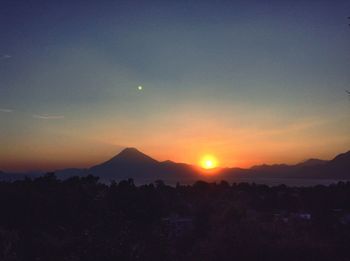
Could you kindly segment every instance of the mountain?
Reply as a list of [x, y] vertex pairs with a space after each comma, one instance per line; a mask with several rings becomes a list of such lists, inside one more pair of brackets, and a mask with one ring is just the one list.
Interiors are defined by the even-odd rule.
[[130, 175], [145, 175], [155, 167], [159, 164], [159, 162], [134, 148], [126, 148], [118, 154], [109, 160], [98, 165], [92, 167], [88, 170], [91, 174], [99, 176], [107, 177], [111, 177], [116, 175], [126, 177]]
[[350, 151], [345, 153], [340, 154], [330, 161], [317, 159], [310, 159], [295, 165], [278, 164], [274, 165], [265, 165], [255, 166], [251, 168], [246, 172], [247, 176], [254, 178], [260, 177], [267, 178], [289, 178], [312, 179], [350, 179]]
[[350, 177], [350, 151], [348, 151], [348, 152], [337, 155], [335, 158], [325, 164], [323, 169], [320, 169], [321, 177], [326, 178], [330, 177], [334, 178], [345, 179], [349, 179]]
[[153, 181], [157, 179], [183, 179], [191, 177], [194, 177], [195, 173], [191, 166], [186, 164], [176, 163], [170, 161], [160, 162], [154, 159], [134, 148], [127, 148], [109, 160], [98, 165], [91, 167], [88, 171], [90, 174], [98, 176], [104, 179], [123, 179], [132, 178], [136, 180], [148, 181], [147, 180]]
[[[190, 183], [198, 180], [217, 181], [223, 180], [234, 181], [238, 178], [249, 178], [253, 179], [264, 178], [285, 179], [289, 178], [308, 179], [338, 179], [350, 180], [350, 151], [338, 155], [329, 161], [314, 159], [310, 159], [295, 165], [278, 164], [272, 165], [264, 165], [254, 166], [249, 169], [233, 168], [227, 168], [217, 169], [213, 171], [207, 171], [195, 166], [187, 164], [174, 162], [169, 160], [160, 162], [134, 148], [126, 148], [117, 155], [106, 161], [87, 169], [66, 169], [55, 171], [58, 177], [64, 179], [73, 176], [84, 176], [90, 174], [100, 177], [104, 181], [116, 180], [117, 181], [125, 179], [132, 178], [139, 184], [149, 183], [154, 181], [160, 179], [173, 184], [177, 182], [186, 183]], [[23, 178], [29, 174], [24, 174], [6, 173], [0, 172], [0, 179], [5, 180], [11, 180]]]
[[320, 165], [326, 164], [328, 162], [327, 160], [313, 159], [309, 159], [307, 160], [302, 162], [296, 165], [296, 166], [301, 167], [308, 167]]
[[344, 167], [349, 167], [350, 165], [350, 151], [348, 151], [348, 152], [337, 155], [334, 159], [329, 162], [330, 165], [336, 165]]
[[199, 179], [211, 181], [218, 181], [223, 180], [233, 181], [238, 178], [272, 178], [285, 179], [289, 178], [308, 179], [350, 179], [350, 151], [339, 155], [330, 161], [315, 159], [310, 159], [294, 165], [279, 164], [254, 166], [248, 169], [234, 168], [228, 168], [218, 169], [215, 175], [201, 175], [207, 171], [197, 167], [187, 164], [174, 162], [169, 160], [161, 162], [154, 159], [134, 148], [126, 148], [118, 154], [107, 161], [87, 169], [70, 169], [57, 172], [60, 177], [68, 177], [74, 175], [85, 175], [90, 174], [98, 176], [105, 180], [118, 180], [131, 178], [140, 183], [152, 182], [157, 179], [161, 179], [170, 182], [191, 182]]
[[102, 166], [103, 165], [108, 166], [116, 166], [119, 164], [125, 164], [146, 165], [153, 165], [159, 163], [158, 161], [145, 154], [141, 152], [135, 148], [127, 148], [123, 150], [118, 154], [109, 160], [98, 166]]
[[286, 178], [315, 179], [319, 178], [326, 179], [350, 179], [349, 167], [350, 159], [350, 152], [338, 155], [333, 160], [329, 161], [314, 159], [307, 160], [295, 165], [290, 165], [282, 164], [254, 166], [250, 169], [232, 168], [228, 168], [218, 169], [215, 175], [200, 175], [206, 172], [206, 171], [197, 167], [182, 163], [176, 163], [169, 160], [160, 162], [139, 151], [134, 148], [127, 148], [109, 160], [89, 169], [89, 173], [95, 175], [99, 176], [105, 179], [118, 179], [133, 178], [136, 180], [147, 180], [151, 181], [157, 179], [162, 179], [168, 181], [174, 181], [187, 182], [201, 179], [214, 181], [218, 181], [223, 179], [228, 180], [233, 180], [237, 178]]

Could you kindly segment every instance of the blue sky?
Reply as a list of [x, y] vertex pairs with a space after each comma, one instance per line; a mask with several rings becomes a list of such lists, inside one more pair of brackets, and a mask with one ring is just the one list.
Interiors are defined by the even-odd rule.
[[[0, 12], [0, 151], [0, 169], [15, 170], [48, 169], [72, 166], [88, 166], [111, 156], [124, 147], [134, 146], [157, 158], [194, 163], [205, 153], [215, 154], [224, 166], [248, 166], [261, 163], [287, 162], [292, 163], [310, 157], [328, 158], [350, 148], [350, 101], [344, 89], [350, 89], [350, 30], [349, 25], [350, 3], [346, 1], [86, 1], [1, 1]], [[141, 92], [136, 89], [140, 84], [144, 87]]]

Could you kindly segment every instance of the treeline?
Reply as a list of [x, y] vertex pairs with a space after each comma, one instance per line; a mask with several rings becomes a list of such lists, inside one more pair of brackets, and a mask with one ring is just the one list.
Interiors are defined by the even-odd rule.
[[0, 260], [46, 260], [50, 261], [75, 260], [93, 261], [98, 260], [269, 260], [340, 260], [350, 260], [350, 182], [324, 186], [305, 187], [269, 186], [244, 183], [208, 183], [199, 181], [191, 185], [168, 186], [159, 180], [149, 185], [135, 186], [132, 179], [112, 183], [108, 185], [98, 182], [98, 178], [93, 176], [81, 177], [74, 177], [61, 181], [57, 177], [51, 173], [39, 178], [12, 182], [0, 182]]

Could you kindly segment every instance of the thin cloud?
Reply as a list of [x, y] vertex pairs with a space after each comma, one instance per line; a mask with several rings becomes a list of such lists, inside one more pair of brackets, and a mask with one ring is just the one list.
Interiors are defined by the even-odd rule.
[[0, 108], [0, 112], [8, 113], [12, 113], [14, 111], [11, 109]]
[[64, 116], [62, 115], [54, 115], [42, 114], [38, 115], [40, 114], [35, 114], [31, 116], [34, 118], [46, 120], [55, 120], [64, 119]]
[[5, 54], [1, 56], [1, 59], [8, 59], [12, 58], [12, 56], [8, 54]]

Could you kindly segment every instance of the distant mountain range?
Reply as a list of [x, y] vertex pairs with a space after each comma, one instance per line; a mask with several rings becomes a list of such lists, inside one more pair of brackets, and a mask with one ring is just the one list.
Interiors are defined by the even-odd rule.
[[[56, 175], [62, 179], [74, 176], [82, 176], [91, 174], [99, 177], [104, 180], [119, 180], [133, 178], [136, 182], [141, 183], [152, 182], [159, 179], [169, 182], [189, 182], [199, 180], [206, 180], [211, 181], [226, 180], [231, 181], [237, 178], [278, 178], [319, 179], [350, 180], [350, 151], [340, 154], [330, 161], [315, 159], [310, 159], [295, 165], [278, 164], [276, 165], [264, 165], [254, 166], [248, 169], [234, 168], [222, 168], [214, 170], [205, 170], [193, 165], [168, 161], [161, 162], [156, 160], [134, 148], [126, 148], [114, 157], [107, 161], [87, 169], [67, 169], [55, 171]], [[16, 174], [5, 173], [0, 171], [0, 179], [12, 180], [23, 178], [26, 174], [20, 173]], [[41, 175], [38, 173], [29, 176], [36, 176]]]

